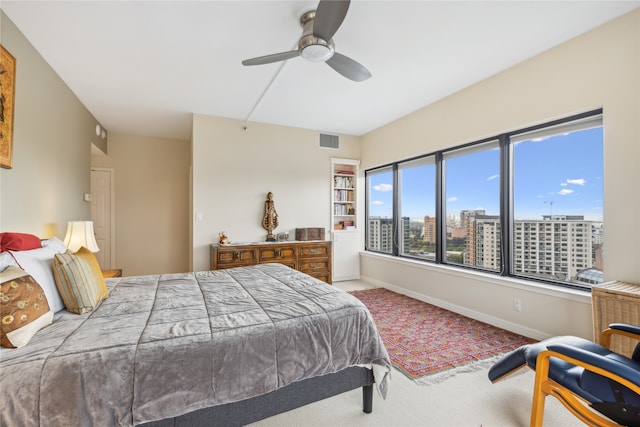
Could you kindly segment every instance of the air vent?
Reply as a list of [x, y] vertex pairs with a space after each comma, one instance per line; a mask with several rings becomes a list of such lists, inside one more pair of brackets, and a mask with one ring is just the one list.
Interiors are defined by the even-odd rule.
[[339, 136], [335, 135], [321, 134], [319, 136], [319, 146], [325, 148], [339, 149]]

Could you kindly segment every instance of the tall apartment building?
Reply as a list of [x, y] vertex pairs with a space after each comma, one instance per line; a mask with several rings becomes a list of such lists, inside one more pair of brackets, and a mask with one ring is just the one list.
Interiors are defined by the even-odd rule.
[[530, 220], [516, 221], [514, 232], [514, 269], [518, 272], [569, 281], [580, 271], [593, 267], [592, 240], [592, 221], [585, 221], [582, 216], [578, 218], [551, 218], [538, 221]]
[[424, 217], [424, 232], [423, 241], [430, 243], [436, 243], [436, 218], [434, 217], [427, 216]]
[[461, 229], [466, 229], [468, 222], [472, 219], [477, 216], [486, 216], [486, 214], [485, 210], [481, 209], [477, 209], [475, 210], [464, 210], [460, 211], [460, 222], [459, 227], [463, 228]]
[[368, 221], [368, 231], [367, 233], [368, 237], [367, 248], [371, 250], [391, 253], [393, 245], [393, 223], [391, 218], [374, 217], [370, 217]]
[[[370, 250], [392, 253], [393, 249], [393, 222], [391, 218], [373, 217], [368, 218], [368, 237], [367, 248]], [[399, 234], [399, 245], [401, 253], [409, 253], [410, 245], [410, 217], [401, 217], [401, 231]]]
[[[585, 221], [583, 216], [543, 216], [543, 220], [514, 220], [513, 241], [514, 247], [513, 264], [514, 271], [529, 275], [568, 281], [575, 277], [579, 272], [594, 267], [592, 230], [594, 221]], [[466, 225], [467, 242], [464, 258], [465, 264], [491, 269], [498, 269], [500, 265], [500, 222], [497, 216], [476, 215], [468, 218]]]
[[466, 218], [464, 229], [466, 237], [466, 244], [463, 259], [464, 264], [496, 270], [500, 269], [501, 262], [500, 251], [500, 217], [475, 214]]

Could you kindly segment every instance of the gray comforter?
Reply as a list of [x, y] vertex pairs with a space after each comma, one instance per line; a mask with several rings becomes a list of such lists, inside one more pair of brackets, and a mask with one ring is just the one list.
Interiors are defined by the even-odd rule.
[[269, 392], [293, 382], [338, 371], [353, 365], [373, 365], [378, 388], [384, 390], [390, 365], [389, 359], [368, 311], [357, 299], [340, 290], [280, 264], [267, 264], [236, 269], [155, 276], [142, 276], [108, 280], [111, 296], [88, 315], [76, 315], [64, 311], [57, 313], [53, 324], [39, 331], [27, 346], [19, 349], [2, 349], [0, 353], [0, 426], [36, 426], [130, 425], [177, 416], [201, 408], [242, 400]]

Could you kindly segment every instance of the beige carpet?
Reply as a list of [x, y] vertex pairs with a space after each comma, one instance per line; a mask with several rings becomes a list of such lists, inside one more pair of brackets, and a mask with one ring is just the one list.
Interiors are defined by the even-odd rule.
[[[531, 400], [535, 372], [526, 369], [494, 385], [487, 378], [487, 367], [476, 371], [459, 373], [436, 384], [418, 385], [397, 370], [393, 369], [388, 397], [384, 401], [374, 390], [373, 412], [369, 414], [362, 413], [362, 390], [358, 389], [251, 424], [255, 427], [300, 427], [304, 426], [343, 427], [357, 426], [376, 427], [409, 427], [413, 426], [438, 427], [480, 426], [485, 427], [529, 427]], [[544, 427], [563, 427], [584, 426], [563, 407], [555, 398], [547, 397], [545, 407]], [[359, 280], [333, 283], [345, 291], [372, 289], [369, 284]]]
[[[252, 426], [288, 427], [299, 426], [359, 426], [376, 427], [435, 426], [439, 427], [454, 426], [511, 427], [528, 426], [534, 375], [532, 371], [527, 370], [493, 385], [487, 378], [487, 369], [458, 374], [438, 384], [430, 385], [418, 385], [394, 369], [388, 397], [385, 401], [374, 391], [373, 413], [363, 414], [361, 403], [362, 397], [361, 388], [252, 424]], [[548, 427], [561, 427], [584, 426], [563, 407], [555, 398], [546, 397], [544, 425]]]

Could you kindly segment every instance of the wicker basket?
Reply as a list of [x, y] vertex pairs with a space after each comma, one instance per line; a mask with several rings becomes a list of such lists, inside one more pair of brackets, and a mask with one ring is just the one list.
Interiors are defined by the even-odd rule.
[[[640, 285], [633, 284], [615, 281], [593, 286], [592, 292], [593, 311], [594, 325], [594, 339], [598, 343], [600, 333], [607, 328], [610, 323], [624, 323], [636, 325], [640, 325]], [[619, 353], [630, 357], [637, 343], [635, 340], [625, 337], [613, 335], [611, 343], [611, 349]]]

